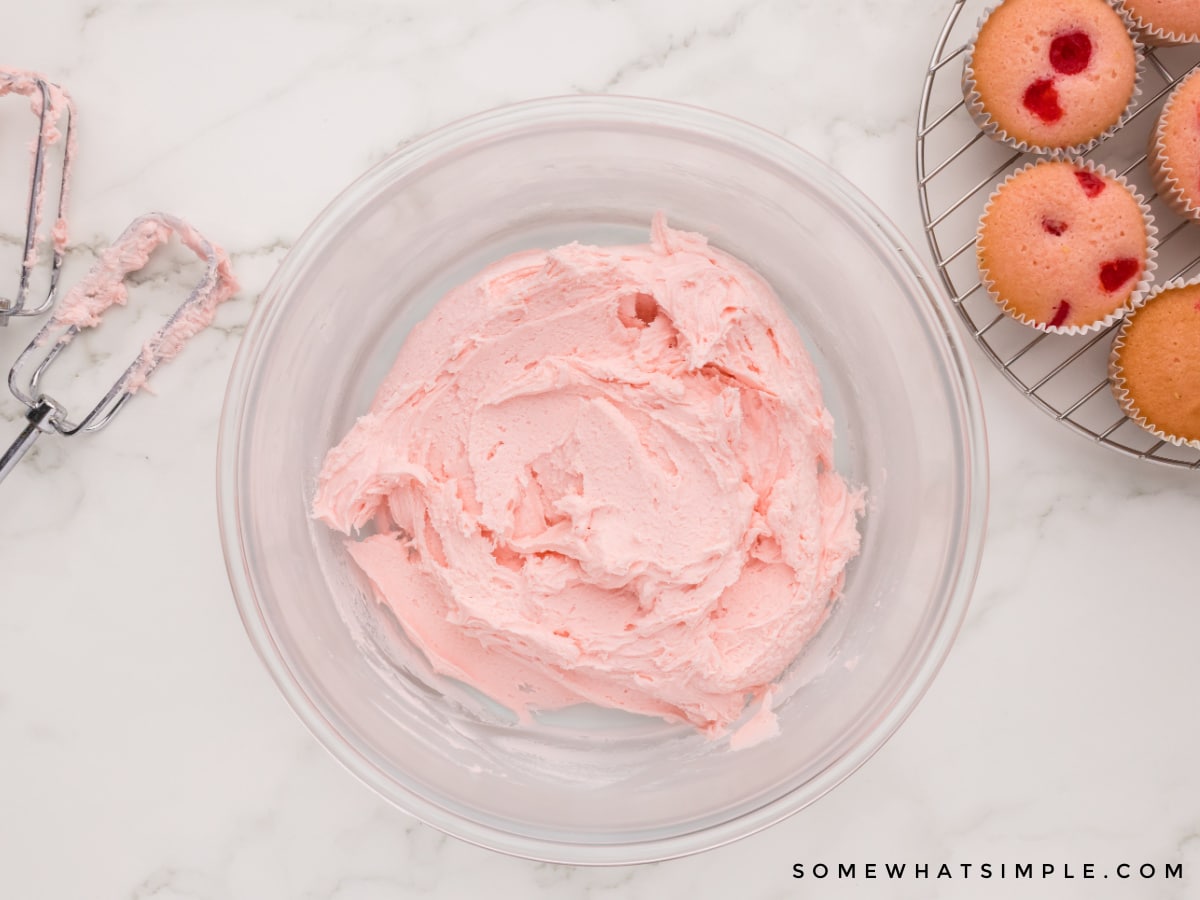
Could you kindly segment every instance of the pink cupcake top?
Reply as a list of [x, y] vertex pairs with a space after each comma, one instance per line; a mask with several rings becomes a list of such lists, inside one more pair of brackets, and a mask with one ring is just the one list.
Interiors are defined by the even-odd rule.
[[1009, 314], [1027, 323], [1054, 330], [1084, 329], [1098, 324], [1127, 305], [1146, 271], [1150, 245], [1148, 225], [1142, 207], [1132, 192], [1116, 179], [1067, 161], [1045, 161], [1017, 173], [993, 195], [982, 220], [977, 251], [983, 281]]
[[1146, 31], [1168, 36], [1177, 40], [1196, 40], [1200, 33], [1200, 3], [1195, 0], [1123, 0], [1123, 6], [1137, 22], [1138, 26]]
[[1161, 192], [1180, 207], [1200, 207], [1200, 79], [1194, 74], [1184, 80], [1173, 93], [1160, 117], [1155, 136], [1156, 168], [1156, 182]]
[[983, 110], [1008, 137], [1041, 148], [1064, 148], [1086, 144], [1119, 122], [1134, 94], [1137, 76], [1137, 52], [1123, 18], [1104, 0], [1007, 0], [989, 14], [976, 39], [968, 74]]

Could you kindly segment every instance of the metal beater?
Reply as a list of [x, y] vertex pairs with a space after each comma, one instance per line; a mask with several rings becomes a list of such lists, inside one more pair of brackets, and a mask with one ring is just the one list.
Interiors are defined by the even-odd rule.
[[[25, 348], [9, 371], [8, 384], [13, 395], [27, 407], [27, 424], [14, 443], [0, 457], [0, 480], [4, 479], [41, 434], [53, 431], [68, 437], [81, 432], [95, 432], [106, 426], [160, 364], [176, 352], [182, 342], [208, 323], [196, 316], [198, 310], [211, 310], [238, 289], [225, 253], [178, 218], [155, 212], [134, 220], [111, 247], [110, 252], [123, 248], [140, 236], [148, 224], [164, 226], [158, 244], [173, 232], [207, 265], [204, 274], [175, 312], [144, 345], [141, 352], [93, 408], [79, 422], [72, 419], [65, 408], [40, 390], [40, 383], [50, 365], [85, 326], [62, 322], [63, 309], [50, 318]], [[115, 269], [103, 254], [83, 281], [73, 289], [62, 306], [67, 306], [77, 291], [86, 292], [119, 282], [145, 265], [145, 259], [132, 267]]]
[[[63, 150], [56, 223], [64, 223], [73, 150], [72, 130], [75, 113], [73, 102], [65, 90], [32, 73], [0, 68], [0, 96], [11, 93], [26, 96], [38, 113], [39, 124], [35, 146], [20, 276], [16, 294], [11, 300], [0, 296], [0, 327], [6, 326], [12, 317], [37, 315], [46, 311], [53, 304], [63, 260], [62, 240], [55, 238], [50, 241], [53, 248], [49, 284], [46, 295], [36, 306], [26, 307], [39, 238], [39, 230], [49, 146], [62, 138]], [[62, 107], [56, 106], [54, 99], [56, 93], [62, 97]], [[57, 129], [60, 113], [64, 120], [62, 130]]]

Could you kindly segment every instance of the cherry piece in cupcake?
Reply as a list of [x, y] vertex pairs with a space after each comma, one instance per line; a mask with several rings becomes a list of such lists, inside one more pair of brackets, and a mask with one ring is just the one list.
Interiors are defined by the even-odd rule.
[[1155, 229], [1144, 204], [1122, 180], [1091, 164], [1060, 160], [1035, 163], [1013, 174], [991, 197], [979, 226], [976, 249], [982, 282], [1005, 313], [1028, 325], [1048, 332], [1077, 334], [1110, 324], [1137, 302], [1153, 267]]
[[1053, 123], [1061, 120], [1063, 113], [1053, 79], [1046, 78], [1037, 80], [1026, 89], [1022, 102], [1025, 108], [1045, 123]]
[[1050, 63], [1057, 73], [1068, 75], [1076, 75], [1087, 69], [1091, 61], [1092, 51], [1091, 39], [1085, 31], [1078, 30], [1059, 35], [1052, 40], [1050, 47]]
[[1122, 123], [1137, 93], [1139, 57], [1137, 47], [1126, 21], [1106, 0], [1006, 0], [988, 14], [972, 45], [964, 69], [964, 93], [975, 121], [991, 136], [1021, 149], [1043, 152], [1067, 149], [1081, 151]]
[[1100, 194], [1105, 188], [1105, 180], [1090, 171], [1084, 170], [1076, 170], [1075, 177], [1081, 188], [1090, 198], [1094, 198]]
[[1159, 194], [1176, 213], [1194, 221], [1200, 221], [1200, 79], [1198, 70], [1185, 78], [1173, 91], [1164, 105], [1152, 134], [1149, 161], [1152, 178]]
[[1134, 21], [1135, 26], [1146, 43], [1157, 45], [1175, 45], [1200, 41], [1200, 4], [1195, 0], [1122, 0], [1121, 5]]
[[1143, 305], [1129, 315], [1114, 341], [1110, 365], [1110, 381], [1118, 404], [1138, 424], [1158, 437], [1178, 445], [1185, 444], [1200, 449], [1200, 281], [1172, 282], [1156, 290]]

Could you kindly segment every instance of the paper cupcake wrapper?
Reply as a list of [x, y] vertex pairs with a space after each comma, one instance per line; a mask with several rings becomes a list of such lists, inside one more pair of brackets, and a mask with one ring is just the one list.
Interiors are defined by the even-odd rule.
[[1135, 79], [1134, 88], [1124, 112], [1114, 124], [1089, 141], [1067, 147], [1052, 147], [1033, 144], [1013, 137], [999, 125], [986, 109], [976, 86], [973, 64], [976, 42], [985, 23], [1000, 4], [987, 8], [978, 21], [974, 35], [966, 49], [962, 77], [962, 89], [965, 105], [976, 125], [985, 135], [1022, 153], [1031, 153], [1054, 158], [1081, 156], [1086, 155], [1128, 122], [1142, 94], [1142, 83], [1145, 65], [1144, 54], [1145, 47], [1140, 38], [1133, 19], [1124, 7], [1116, 4], [1116, 0], [1105, 0], [1124, 21], [1135, 50]]
[[1150, 173], [1158, 195], [1180, 216], [1195, 221], [1200, 221], [1200, 208], [1188, 198], [1182, 188], [1180, 179], [1176, 175], [1170, 164], [1163, 142], [1163, 136], [1167, 115], [1180, 91], [1187, 83], [1200, 74], [1199, 68], [1183, 79], [1169, 95], [1160, 113], [1155, 126], [1151, 133], [1148, 153]]
[[1164, 46], [1175, 46], [1192, 43], [1200, 42], [1200, 34], [1175, 32], [1155, 25], [1143, 19], [1131, 10], [1122, 1], [1120, 10], [1127, 14], [1144, 44], [1157, 47]]
[[1145, 199], [1125, 177], [1090, 159], [1053, 158], [1033, 161], [1012, 172], [989, 196], [976, 231], [977, 256], [982, 243], [984, 223], [996, 197], [1005, 186], [1023, 173], [1038, 166], [1054, 162], [1068, 162], [1081, 169], [1116, 181], [1134, 197], [1142, 213], [1146, 227], [1147, 246], [1145, 263], [1140, 277], [1125, 303], [1102, 319], [1086, 325], [1054, 326], [1034, 321], [1009, 305], [1009, 301], [997, 291], [988, 271], [980, 267], [981, 282], [988, 295], [1005, 314], [1024, 325], [1049, 334], [1066, 335], [1078, 335], [1090, 333], [1112, 326], [1128, 313], [1143, 304], [1150, 288], [1157, 265], [1158, 229], [1151, 209]]
[[[1124, 347], [1127, 331], [1134, 316], [1130, 315], [1118, 330], [1112, 344], [1108, 366], [1108, 376], [1113, 396], [1124, 414], [1141, 428], [1154, 436], [1175, 446], [1185, 446], [1200, 450], [1200, 440], [1192, 440], [1167, 433], [1152, 423], [1144, 417], [1126, 387], [1126, 383], [1120, 363], [1120, 351]], [[1158, 286], [1139, 306], [1144, 306], [1152, 302], [1154, 298], [1167, 291], [1178, 288], [1200, 285], [1200, 276], [1189, 279], [1177, 278]]]

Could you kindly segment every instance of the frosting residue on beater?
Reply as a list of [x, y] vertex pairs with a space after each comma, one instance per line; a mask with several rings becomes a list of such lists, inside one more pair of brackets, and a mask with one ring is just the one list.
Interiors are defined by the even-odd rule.
[[53, 324], [88, 329], [99, 324], [104, 312], [114, 305], [125, 305], [128, 301], [127, 276], [145, 266], [156, 249], [176, 234], [181, 242], [210, 265], [203, 280], [165, 324], [143, 346], [137, 360], [126, 372], [122, 380], [123, 389], [132, 394], [143, 388], [152, 372], [160, 365], [176, 356], [189, 339], [212, 323], [219, 305], [232, 297], [239, 288], [226, 251], [206, 239], [187, 222], [158, 213], [152, 213], [138, 219], [109, 247], [104, 250], [85, 278], [75, 284], [54, 312]]
[[646, 245], [610, 247], [571, 245], [510, 255], [446, 295], [410, 334], [368, 411], [323, 461], [313, 505], [314, 516], [347, 536], [370, 525], [374, 533], [346, 544], [380, 604], [390, 607], [438, 672], [468, 683], [526, 718], [530, 711], [588, 702], [689, 723], [711, 735], [723, 734], [743, 715], [749, 697], [760, 704], [736, 743], [747, 746], [775, 734], [771, 686], [827, 619], [859, 547], [863, 493], [849, 488], [833, 466], [833, 422], [800, 335], [767, 282], [744, 262], [712, 248], [701, 235], [670, 229], [659, 215]]
[[[69, 113], [73, 127], [76, 114], [74, 103], [67, 91], [38, 73], [0, 66], [0, 98], [11, 93], [26, 97], [34, 114], [41, 119], [40, 138], [47, 149], [64, 138], [59, 126], [65, 113]], [[41, 226], [47, 189], [47, 179], [43, 178], [39, 190], [34, 198], [34, 239], [24, 262], [29, 268], [36, 264]], [[63, 161], [60, 208], [67, 209], [71, 175], [71, 164], [77, 148], [76, 128], [71, 127]], [[64, 251], [68, 240], [68, 227], [65, 218], [58, 216], [51, 230], [51, 239], [56, 250], [60, 253]], [[43, 117], [44, 97], [39, 81], [46, 85], [49, 102]], [[37, 140], [36, 136], [29, 147], [36, 166]]]

